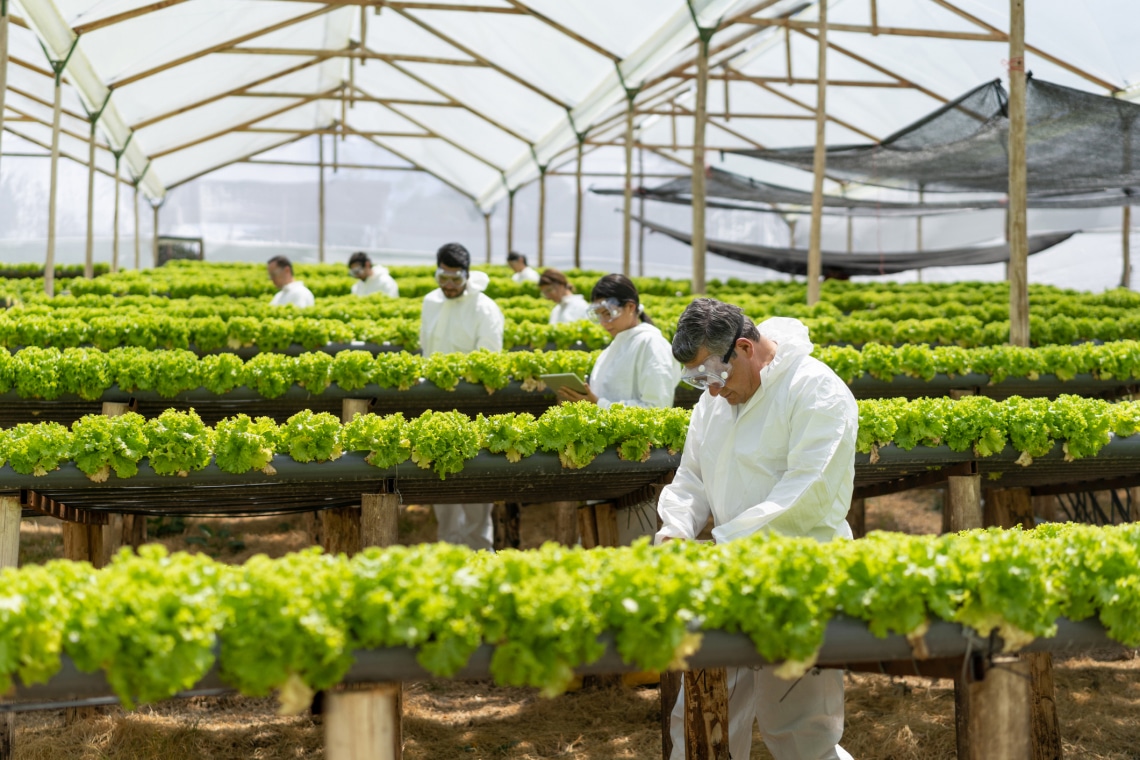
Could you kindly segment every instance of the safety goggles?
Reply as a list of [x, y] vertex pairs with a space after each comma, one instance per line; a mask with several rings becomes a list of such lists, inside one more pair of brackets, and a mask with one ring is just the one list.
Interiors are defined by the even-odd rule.
[[467, 275], [466, 271], [453, 272], [449, 272], [439, 267], [434, 274], [434, 279], [440, 286], [449, 285], [463, 285], [467, 280]]
[[599, 302], [593, 303], [587, 308], [586, 315], [589, 320], [596, 323], [601, 322], [609, 323], [618, 317], [621, 313], [621, 304], [616, 298], [608, 298]]
[[699, 390], [705, 390], [712, 385], [723, 387], [731, 374], [732, 368], [731, 360], [735, 352], [736, 342], [743, 333], [743, 318], [728, 350], [723, 357], [708, 356], [703, 363], [693, 369], [685, 368], [680, 379], [684, 383]]
[[355, 277], [360, 277], [364, 272], [364, 267], [357, 265], [349, 267], [350, 274]]

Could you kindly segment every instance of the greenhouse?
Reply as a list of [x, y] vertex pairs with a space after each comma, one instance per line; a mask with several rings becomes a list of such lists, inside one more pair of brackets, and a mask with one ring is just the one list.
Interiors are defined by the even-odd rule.
[[0, 760], [11, 758], [652, 758], [1126, 758], [1135, 755], [1140, 604], [1140, 399], [1140, 297], [1133, 289], [1131, 200], [1140, 190], [1140, 8], [1125, 0], [0, 0], [0, 584]]

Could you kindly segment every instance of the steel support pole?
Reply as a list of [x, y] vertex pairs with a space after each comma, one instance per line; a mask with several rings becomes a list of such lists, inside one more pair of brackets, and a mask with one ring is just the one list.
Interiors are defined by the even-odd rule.
[[95, 159], [96, 147], [96, 134], [97, 116], [92, 118], [89, 136], [88, 162], [89, 166], [87, 186], [87, 211], [84, 268], [84, 277], [91, 280], [94, 275], [94, 184], [96, 169]]
[[820, 281], [822, 273], [821, 254], [823, 195], [823, 185], [826, 162], [826, 143], [825, 139], [827, 82], [826, 77], [827, 39], [827, 0], [823, 0], [817, 6], [819, 10], [819, 27], [817, 37], [818, 57], [816, 119], [816, 129], [813, 162], [813, 175], [812, 208], [807, 267], [807, 305], [813, 305], [820, 300]]
[[318, 135], [319, 147], [319, 155], [318, 166], [319, 176], [318, 199], [318, 258], [320, 263], [325, 263], [326, 210], [325, 195], [325, 179], [324, 146], [323, 135]]
[[62, 105], [61, 100], [62, 91], [61, 82], [61, 75], [57, 74], [55, 78], [53, 109], [51, 153], [47, 245], [44, 275], [44, 292], [50, 297], [54, 295], [54, 280], [58, 178], [60, 125]]
[[705, 232], [706, 196], [705, 136], [707, 119], [708, 68], [709, 40], [712, 32], [701, 29], [699, 33], [697, 60], [697, 76], [693, 142], [691, 191], [692, 199], [692, 268], [691, 289], [693, 294], [702, 295], [706, 292], [705, 278], [706, 270], [706, 236]]
[[579, 135], [577, 147], [576, 182], [576, 198], [574, 252], [574, 268], [581, 269], [581, 246], [583, 211], [583, 191], [582, 182], [584, 135]]
[[1028, 251], [1026, 197], [1027, 186], [1026, 151], [1026, 75], [1024, 59], [1024, 43], [1025, 17], [1024, 0], [1010, 0], [1009, 103], [1009, 180], [1008, 207], [1010, 216], [1009, 233], [1010, 262], [1009, 267], [1010, 302], [1010, 344], [1017, 346], [1028, 346], [1030, 341], [1027, 266]]
[[624, 138], [624, 192], [623, 215], [623, 244], [622, 273], [627, 277], [631, 275], [631, 246], [632, 184], [635, 98], [635, 94], [627, 89], [627, 107]]

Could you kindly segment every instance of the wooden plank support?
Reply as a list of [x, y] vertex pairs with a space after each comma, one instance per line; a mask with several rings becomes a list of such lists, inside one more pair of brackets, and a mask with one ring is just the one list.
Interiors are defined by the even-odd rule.
[[1008, 103], [1009, 125], [1008, 145], [1009, 167], [1008, 207], [1009, 225], [1010, 344], [1016, 346], [1028, 346], [1030, 341], [1027, 258], [1028, 254], [1026, 141], [1027, 137], [1025, 47], [1024, 43], [1025, 21], [1024, 0], [1010, 0], [1009, 69], [1009, 99]]
[[729, 760], [727, 673], [724, 668], [686, 671], [684, 675], [685, 725], [686, 760]]
[[617, 510], [614, 504], [610, 502], [605, 502], [594, 505], [594, 511], [597, 529], [598, 546], [615, 547], [620, 545], [617, 518]]
[[101, 526], [107, 524], [108, 520], [107, 513], [97, 511], [75, 508], [54, 500], [30, 489], [22, 489], [20, 493], [20, 502], [30, 510], [72, 523]]
[[691, 186], [692, 224], [691, 240], [692, 264], [691, 291], [695, 295], [704, 295], [706, 291], [706, 258], [707, 254], [706, 231], [706, 168], [705, 161], [709, 64], [709, 43], [711, 39], [711, 30], [699, 30], [696, 60], [696, 84]]
[[[351, 555], [359, 552], [362, 545], [362, 507], [341, 507], [306, 513], [304, 524], [312, 542], [323, 547], [328, 554], [344, 553]], [[343, 399], [342, 404], [342, 423], [347, 424], [358, 414], [367, 414], [374, 403], [373, 398], [365, 399]]]
[[823, 194], [823, 184], [826, 167], [826, 150], [825, 133], [827, 117], [826, 108], [827, 77], [826, 73], [827, 51], [827, 1], [818, 4], [819, 21], [817, 46], [818, 50], [818, 71], [815, 142], [814, 147], [811, 222], [807, 263], [807, 305], [814, 305], [820, 299], [820, 282], [822, 274], [821, 254]]
[[520, 533], [521, 505], [516, 502], [495, 502], [492, 509], [493, 531], [493, 546], [496, 551], [507, 549], [518, 549], [520, 545]]
[[[1062, 757], [1062, 749], [1053, 675], [1052, 654], [1048, 652], [1022, 653], [1019, 658], [1030, 674], [1029, 695], [1029, 705], [1033, 751], [1033, 760], [1051, 760]], [[986, 489], [983, 517], [986, 526], [995, 526], [1007, 529], [1019, 526], [1029, 529], [1035, 525], [1033, 502], [1030, 489], [1026, 488]]]
[[975, 470], [975, 474], [951, 476], [947, 480], [947, 497], [944, 511], [943, 532], [955, 532], [983, 527], [983, 519], [981, 499], [981, 477]]
[[851, 529], [854, 538], [863, 538], [866, 534], [866, 516], [865, 499], [859, 498], [852, 498], [851, 505], [847, 517], [847, 521]]
[[662, 747], [664, 760], [670, 760], [673, 746], [671, 732], [671, 713], [680, 692], [682, 681], [682, 673], [677, 671], [668, 671], [661, 674], [659, 685], [661, 712]]
[[[22, 508], [18, 496], [0, 496], [0, 568], [16, 568], [18, 564]], [[0, 760], [10, 760], [14, 756], [15, 740], [15, 713], [4, 713], [0, 718]]]
[[399, 684], [376, 684], [360, 689], [334, 691], [327, 693], [325, 711], [325, 755], [328, 760], [399, 760], [402, 756], [402, 728], [400, 718], [402, 707], [402, 697]]
[[598, 529], [596, 515], [594, 511], [593, 505], [585, 505], [578, 508], [577, 513], [578, 530], [581, 545], [587, 549], [595, 548], [599, 545], [598, 538]]
[[1031, 676], [1028, 664], [1014, 655], [995, 655], [992, 661], [972, 670], [981, 672], [981, 678], [974, 678], [967, 684], [969, 708], [965, 725], [966, 748], [961, 745], [963, 731], [959, 731], [958, 757], [964, 760], [1024, 760], [1032, 757], [1030, 696], [1029, 691]]

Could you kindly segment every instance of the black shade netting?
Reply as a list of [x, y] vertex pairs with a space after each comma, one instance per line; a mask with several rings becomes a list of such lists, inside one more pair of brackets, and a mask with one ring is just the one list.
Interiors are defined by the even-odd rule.
[[[1007, 262], [1009, 258], [1009, 243], [1001, 243], [938, 250], [884, 253], [821, 252], [822, 273], [827, 278], [845, 279], [855, 275], [886, 275], [919, 268], [979, 265]], [[789, 274], [806, 275], [808, 252], [803, 249], [790, 249], [709, 239], [705, 242], [708, 252], [733, 260]], [[1077, 233], [1071, 231], [1030, 235], [1028, 250], [1030, 255], [1046, 250], [1066, 240]], [[638, 217], [632, 218], [648, 228], [691, 246], [691, 235]]]
[[[909, 190], [1004, 193], [1008, 191], [1008, 96], [999, 81], [993, 81], [974, 90], [875, 145], [838, 146], [827, 150], [826, 171], [831, 178]], [[1140, 105], [1045, 82], [1029, 77], [1027, 85], [1027, 192], [1031, 195], [1053, 196], [1071, 193], [1096, 193], [1125, 200], [1140, 188]], [[745, 150], [733, 152], [812, 171], [813, 147], [766, 150]], [[1120, 201], [1095, 205], [1120, 205]]]

